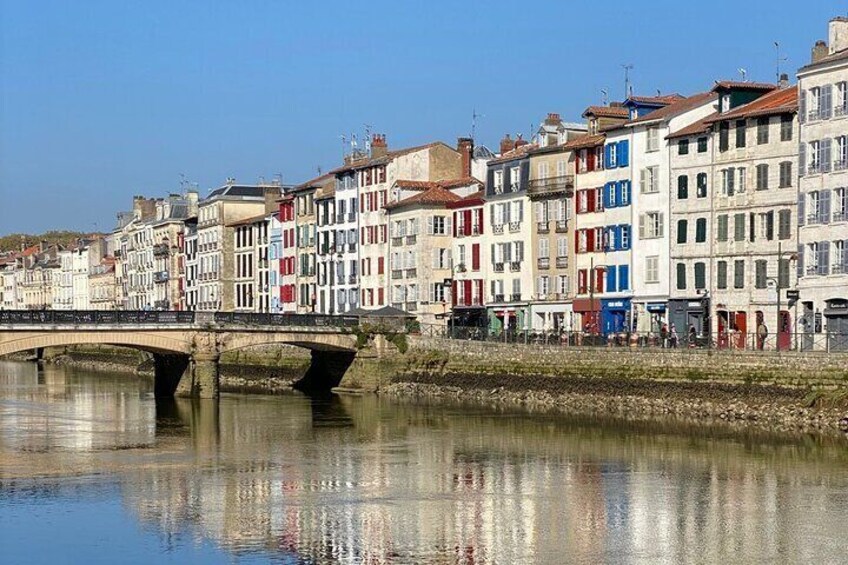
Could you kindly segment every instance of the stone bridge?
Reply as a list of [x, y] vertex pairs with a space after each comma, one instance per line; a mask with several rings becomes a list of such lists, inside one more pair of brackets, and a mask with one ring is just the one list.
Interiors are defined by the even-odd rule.
[[[220, 355], [227, 352], [260, 345], [293, 345], [311, 350], [312, 361], [307, 373], [296, 385], [304, 389], [329, 389], [338, 385], [347, 370], [361, 352], [357, 348], [357, 338], [353, 330], [360, 324], [357, 316], [337, 316], [315, 315], [123, 311], [0, 311], [0, 356], [33, 349], [40, 358], [44, 348], [86, 344], [100, 344], [135, 348], [152, 354], [155, 368], [155, 393], [158, 398], [175, 395], [213, 398], [218, 396], [218, 364]], [[375, 347], [369, 348], [369, 356], [379, 355], [385, 347], [385, 340], [375, 340]]]

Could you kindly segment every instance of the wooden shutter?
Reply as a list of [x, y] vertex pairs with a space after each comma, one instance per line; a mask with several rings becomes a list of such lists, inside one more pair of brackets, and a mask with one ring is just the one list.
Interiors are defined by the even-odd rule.
[[472, 261], [471, 268], [475, 271], [479, 270], [480, 266], [480, 243], [474, 243], [471, 247], [472, 257]]

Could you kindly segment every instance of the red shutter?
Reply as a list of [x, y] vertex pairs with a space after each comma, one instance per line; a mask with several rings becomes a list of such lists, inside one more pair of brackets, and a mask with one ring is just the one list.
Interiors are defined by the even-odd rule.
[[384, 289], [379, 287], [378, 292], [378, 305], [382, 306], [384, 303]]
[[591, 189], [586, 192], [587, 208], [587, 212], [593, 212], [596, 210], [596, 206], [595, 191]]
[[471, 235], [472, 214], [472, 210], [469, 209], [462, 212], [464, 219], [464, 226], [463, 235], [467, 236]]
[[481, 208], [477, 210], [478, 215], [478, 219], [479, 233], [483, 235], [484, 229], [484, 212], [482, 208]]
[[383, 224], [381, 228], [382, 234], [382, 243], [386, 243], [387, 239], [387, 224]]
[[480, 269], [480, 243], [474, 243], [471, 248], [472, 252], [472, 264], [471, 266], [472, 270], [476, 271]]
[[462, 214], [462, 211], [458, 211], [460, 212], [455, 212], [452, 214], [453, 220], [452, 219], [453, 225], [453, 237], [457, 237], [458, 233], [458, 223], [457, 219], [459, 214]]
[[586, 168], [587, 172], [595, 170], [595, 152], [593, 148], [587, 149], [587, 164]]
[[586, 231], [587, 241], [586, 250], [590, 252], [595, 250], [595, 232], [592, 228]]
[[467, 307], [472, 304], [472, 281], [467, 279], [464, 283], [464, 303]]
[[382, 256], [378, 258], [378, 274], [380, 275], [384, 274], [384, 256], [383, 258]]
[[595, 293], [603, 293], [604, 291], [603, 284], [604, 286], [604, 268], [600, 267], [595, 267], [595, 280], [596, 278], [595, 287]]
[[482, 304], [483, 302], [483, 280], [479, 279], [475, 282], [477, 283], [478, 293], [477, 292], [478, 300], [477, 304]]

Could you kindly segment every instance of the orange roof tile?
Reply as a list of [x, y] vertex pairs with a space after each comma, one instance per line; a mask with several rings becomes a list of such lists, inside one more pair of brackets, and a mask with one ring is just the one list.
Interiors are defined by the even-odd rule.
[[570, 141], [565, 144], [564, 148], [571, 150], [593, 147], [604, 144], [606, 136], [603, 134], [597, 134], [595, 135], [587, 135], [581, 136]]
[[500, 163], [524, 157], [531, 151], [539, 147], [535, 144], [531, 143], [525, 143], [489, 161], [488, 164], [493, 164]]
[[709, 123], [732, 119], [746, 118], [796, 112], [798, 108], [798, 91], [797, 86], [793, 86], [785, 88], [774, 90], [762, 96], [751, 102], [737, 107], [730, 111], [720, 114], [712, 118]]
[[730, 89], [734, 88], [752, 90], [762, 90], [767, 91], [777, 89], [777, 85], [769, 83], [761, 83], [744, 81], [723, 80], [719, 81], [716, 81], [715, 85], [712, 90], [715, 91], [722, 89]]
[[627, 108], [619, 106], [589, 106], [582, 115], [586, 117], [593, 115], [597, 117], [622, 118], [629, 118], [629, 111]]
[[711, 91], [696, 94], [685, 98], [681, 97], [673, 103], [653, 111], [645, 115], [625, 123], [624, 125], [637, 125], [641, 123], [661, 120], [678, 115], [713, 100], [717, 100], [717, 94]]
[[387, 203], [384, 208], [388, 210], [410, 205], [430, 205], [447, 204], [462, 199], [454, 193], [439, 186], [435, 186], [424, 191], [404, 199], [398, 202]]

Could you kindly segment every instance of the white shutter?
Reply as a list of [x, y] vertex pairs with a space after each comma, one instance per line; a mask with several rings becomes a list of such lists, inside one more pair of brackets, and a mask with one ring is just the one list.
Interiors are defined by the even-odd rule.
[[639, 216], [638, 229], [639, 239], [641, 240], [645, 239], [645, 222], [646, 216], [643, 214]]
[[434, 232], [434, 220], [433, 216], [428, 216], [427, 219], [427, 234], [431, 236]]
[[664, 213], [658, 213], [657, 218], [658, 218], [657, 223], [657, 233], [654, 235], [657, 237], [663, 237], [664, 233]]
[[646, 169], [641, 169], [640, 172], [640, 192], [642, 193], [646, 193], [647, 189], [646, 182]]
[[452, 228], [452, 220], [450, 215], [449, 215], [445, 217], [445, 235], [449, 235], [451, 236], [453, 235]]

